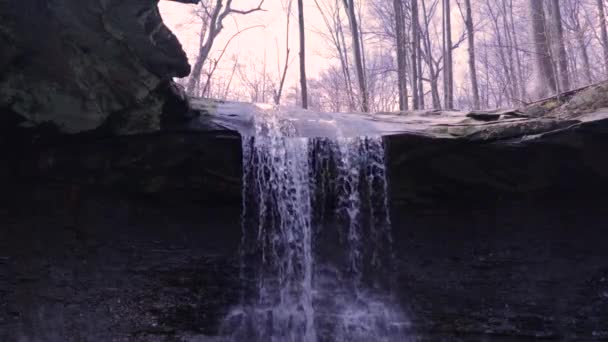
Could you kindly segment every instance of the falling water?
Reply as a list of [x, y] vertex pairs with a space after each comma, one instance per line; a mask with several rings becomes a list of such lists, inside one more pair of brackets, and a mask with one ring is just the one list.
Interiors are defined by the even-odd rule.
[[241, 249], [241, 278], [245, 285], [240, 306], [229, 314], [222, 327], [222, 334], [232, 341], [312, 342], [317, 341], [403, 341], [404, 318], [390, 294], [390, 268], [392, 264], [391, 237], [383, 143], [381, 137], [336, 138], [297, 138], [294, 127], [277, 112], [265, 111], [256, 117], [255, 136], [243, 138], [243, 239]]

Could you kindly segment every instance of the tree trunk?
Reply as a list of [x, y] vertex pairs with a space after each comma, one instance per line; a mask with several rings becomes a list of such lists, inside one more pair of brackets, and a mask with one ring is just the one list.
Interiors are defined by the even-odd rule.
[[528, 0], [530, 8], [534, 46], [535, 48], [535, 58], [538, 76], [540, 83], [540, 87], [544, 87], [538, 95], [543, 96], [554, 94], [557, 90], [557, 84], [556, 79], [552, 65], [552, 61], [550, 53], [550, 48], [547, 37], [545, 16], [543, 6], [543, 2], [538, 0]]
[[369, 102], [364, 69], [361, 44], [357, 19], [354, 3], [354, 0], [344, 0], [344, 2], [348, 15], [353, 45], [352, 49], [353, 49], [354, 56], [361, 99], [361, 109], [364, 113], [369, 111]]
[[509, 22], [509, 17], [507, 11], [507, 7], [506, 0], [501, 0], [502, 9], [501, 13], [503, 17], [503, 28], [505, 36], [507, 47], [507, 55], [509, 70], [510, 77], [512, 84], [512, 89], [511, 102], [514, 106], [518, 104], [514, 101], [516, 100], [519, 94], [519, 84], [518, 79], [514, 65], [514, 61], [513, 54], [514, 51], [513, 46], [513, 40], [512, 40]]
[[584, 32], [577, 32], [577, 44], [579, 45], [579, 49], [581, 53], [581, 57], [583, 61], [583, 67], [585, 72], [585, 76], [587, 84], [591, 84], [592, 83], [592, 79], [590, 61], [589, 56], [585, 42]]
[[[199, 45], [199, 53], [195, 64], [191, 73], [191, 77], [186, 88], [186, 92], [192, 94], [195, 90], [198, 84], [200, 85], [200, 79], [203, 66], [210, 52], [216, 37], [222, 31], [223, 27], [221, 23], [225, 16], [221, 16], [222, 10], [222, 4], [221, 0], [217, 0], [215, 7], [208, 23], [203, 22], [200, 34], [201, 34]], [[229, 11], [228, 7], [225, 11]]]
[[419, 101], [418, 80], [418, 58], [417, 56], [418, 50], [416, 47], [416, 43], [419, 39], [419, 28], [416, 24], [418, 21], [418, 7], [417, 0], [411, 0], [411, 12], [412, 42], [411, 59], [412, 75], [411, 79], [412, 85], [413, 109], [416, 110], [420, 109]]
[[399, 102], [399, 110], [403, 111], [408, 109], [407, 87], [406, 54], [405, 40], [404, 36], [405, 32], [405, 19], [402, 0], [393, 0], [393, 4], [395, 15], [396, 50], [397, 54], [398, 80]]
[[[287, 3], [286, 18], [286, 25], [285, 56], [285, 60], [282, 72], [279, 73], [280, 79], [278, 89], [275, 93], [274, 99], [276, 105], [280, 105], [284, 87], [289, 66], [290, 51], [290, 28], [292, 9], [292, 2], [291, 0]], [[277, 52], [277, 63], [279, 57]]]
[[520, 51], [517, 31], [515, 27], [513, 12], [513, 1], [509, 0], [509, 17], [511, 34], [513, 41], [513, 48], [515, 53], [517, 69], [517, 77], [519, 85], [520, 95], [520, 101], [526, 101], [527, 95], [523, 72], [522, 61], [520, 55]]
[[186, 91], [188, 95], [193, 96], [197, 96], [197, 87], [200, 83], [204, 62], [207, 56], [204, 55], [205, 51], [205, 43], [204, 41], [207, 29], [206, 25], [204, 22], [201, 26], [199, 42], [199, 51], [194, 64], [186, 87]]
[[[490, 82], [489, 67], [490, 69], [489, 62], [489, 58], [487, 49], [485, 49], [482, 59], [485, 73], [485, 85], [484, 90], [485, 88], [484, 104], [483, 108], [489, 108], [490, 100]], [[483, 39], [483, 46], [487, 47], [487, 41], [485, 37]]]
[[478, 84], [477, 77], [476, 60], [475, 53], [475, 36], [473, 20], [472, 13], [471, 0], [465, 0], [466, 12], [466, 26], [468, 37], [469, 63], [469, 68], [471, 83], [471, 90], [473, 97], [473, 109], [478, 110], [480, 109], [480, 104]]
[[445, 46], [444, 76], [445, 88], [445, 107], [449, 110], [454, 108], [453, 85], [453, 53], [451, 25], [451, 5], [450, 0], [443, 0], [444, 8], [443, 7], [444, 24]]
[[439, 72], [435, 72], [434, 60], [432, 54], [432, 47], [430, 37], [430, 28], [429, 20], [426, 7], [425, 0], [422, 0], [423, 18], [424, 18], [425, 32], [424, 38], [423, 40], [426, 53], [426, 62], [429, 68], [429, 73], [431, 88], [431, 92], [433, 105], [433, 109], [441, 109], [441, 102], [439, 94], [438, 83]]
[[[372, 111], [373, 99], [369, 84], [368, 70], [367, 67], [368, 66], [367, 61], [367, 56], [365, 52], [366, 47], [364, 43], [363, 31], [360, 27], [361, 23], [362, 23], [361, 8], [358, 9], [360, 10], [356, 12], [357, 20], [356, 19], [359, 34], [359, 38], [362, 64], [363, 68], [363, 79], [365, 82], [366, 96], [365, 98], [368, 104], [368, 111]], [[353, 1], [353, 7], [354, 5], [354, 0]]]
[[608, 32], [606, 22], [606, 18], [603, 0], [597, 0], [597, 2], [599, 17], [601, 36], [602, 43], [604, 56], [604, 60], [605, 70], [608, 78]]
[[351, 73], [350, 62], [348, 56], [346, 41], [341, 19], [338, 12], [336, 15], [336, 24], [338, 32], [338, 39], [340, 43], [341, 49], [340, 55], [342, 56], [343, 60], [342, 62], [344, 71], [346, 86], [347, 86], [349, 105], [349, 110], [355, 110], [355, 101], [354, 96], [353, 83], [351, 77]]
[[304, 17], [303, 0], [298, 0], [298, 8], [299, 26], [300, 48], [300, 79], [302, 102], [302, 108], [308, 109], [308, 94], [307, 89], [306, 66], [306, 56], [305, 51], [306, 47], [305, 42], [305, 34]]
[[557, 51], [559, 71], [559, 76], [561, 88], [562, 91], [566, 91], [570, 90], [570, 83], [568, 69], [568, 62], [566, 50], [564, 42], [564, 38], [560, 5], [558, 0], [552, 0], [550, 4], [551, 8], [553, 29], [555, 33], [554, 45]]
[[[487, 9], [493, 24], [496, 36], [499, 51], [498, 55], [500, 59], [499, 66], [501, 66], [503, 70], [504, 78], [504, 86], [508, 92], [507, 97], [510, 101], [510, 104], [513, 105], [513, 100], [517, 95], [515, 91], [515, 87], [514, 82], [512, 75], [512, 65], [506, 60], [509, 55], [509, 51], [510, 47], [506, 44], [503, 43], [503, 34], [500, 29], [499, 20], [500, 19], [499, 14], [495, 14], [493, 9], [494, 3], [486, 0]], [[505, 18], [503, 16], [503, 23]]]
[[418, 88], [419, 96], [418, 94], [419, 102], [419, 107], [424, 110], [425, 106], [424, 90], [423, 81], [422, 58], [422, 52], [420, 42], [421, 44], [421, 29], [419, 25], [419, 21], [417, 18], [415, 24], [418, 28], [418, 35], [417, 39], [415, 43], [415, 47], [417, 50], [417, 61], [418, 73], [417, 71], [418, 77]]

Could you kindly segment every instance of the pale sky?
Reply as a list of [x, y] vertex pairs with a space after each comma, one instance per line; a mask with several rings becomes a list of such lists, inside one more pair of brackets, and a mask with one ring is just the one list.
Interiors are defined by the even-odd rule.
[[[279, 56], [281, 67], [284, 62], [285, 50], [286, 15], [282, 4], [283, 0], [266, 0], [263, 5], [265, 11], [246, 15], [233, 15], [225, 20], [225, 27], [215, 43], [213, 51], [217, 52], [221, 50], [231, 36], [240, 29], [258, 25], [264, 26], [246, 31], [237, 38], [233, 40], [223, 59], [219, 72], [228, 72], [232, 65], [231, 56], [239, 54], [239, 64], [250, 65], [261, 72], [265, 58], [267, 70], [274, 75], [278, 75], [277, 64], [277, 42], [279, 47]], [[315, 5], [314, 1], [304, 1], [306, 32], [307, 60], [307, 78], [315, 78], [323, 70], [336, 61], [332, 61], [328, 56], [333, 52], [333, 46], [328, 46], [325, 41], [317, 32], [326, 30], [322, 17]], [[200, 29], [198, 22], [192, 12], [199, 5], [191, 5], [168, 1], [160, 1], [159, 8], [166, 24], [178, 37], [191, 60], [196, 56], [198, 47], [198, 33]], [[297, 15], [297, 1], [294, 0], [290, 30], [291, 62], [287, 79], [286, 89], [295, 85], [299, 78], [299, 45]], [[457, 81], [462, 80], [466, 73], [466, 43], [455, 51], [455, 77]], [[249, 9], [257, 6], [260, 0], [234, 0], [232, 8], [241, 9]], [[454, 40], [459, 36], [460, 22], [460, 16], [456, 11], [452, 13], [454, 28]], [[321, 4], [327, 0], [320, 0]]]
[[[280, 0], [267, 0], [262, 7], [267, 11], [246, 15], [234, 15], [225, 21], [225, 27], [214, 46], [215, 51], [220, 50], [231, 36], [240, 29], [258, 25], [265, 26], [261, 28], [255, 28], [241, 34], [238, 38], [234, 39], [224, 57], [228, 65], [232, 55], [239, 53], [241, 64], [253, 63], [262, 64], [266, 55], [267, 69], [277, 74], [277, 41], [279, 46], [280, 62], [284, 63], [285, 49], [286, 15]], [[183, 4], [170, 1], [161, 1], [159, 5], [160, 10], [166, 24], [178, 37], [191, 59], [195, 57], [198, 49], [198, 34], [200, 27], [192, 13], [196, 5]], [[329, 47], [325, 47], [325, 42], [313, 30], [324, 29], [322, 18], [311, 0], [309, 5], [305, 5], [305, 18], [307, 30], [307, 69], [308, 77], [313, 78], [317, 76], [319, 72], [327, 67], [329, 60], [321, 55], [326, 54]], [[293, 61], [290, 65], [289, 76], [289, 82], [296, 82], [298, 78], [299, 48], [297, 17], [297, 7], [294, 2], [290, 32], [290, 44], [291, 48], [290, 57]], [[247, 9], [258, 6], [259, 0], [235, 0], [233, 7], [239, 9]]]

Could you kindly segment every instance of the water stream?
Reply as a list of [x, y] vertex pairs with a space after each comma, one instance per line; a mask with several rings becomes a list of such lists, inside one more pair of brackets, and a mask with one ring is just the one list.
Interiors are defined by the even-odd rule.
[[241, 277], [244, 287], [240, 305], [232, 310], [223, 323], [222, 334], [229, 341], [315, 342], [320, 341], [404, 341], [407, 322], [391, 294], [392, 249], [384, 150], [382, 137], [360, 137], [306, 138], [298, 137], [293, 125], [276, 110], [265, 110], [256, 115], [254, 136], [243, 138], [243, 238], [241, 248]]

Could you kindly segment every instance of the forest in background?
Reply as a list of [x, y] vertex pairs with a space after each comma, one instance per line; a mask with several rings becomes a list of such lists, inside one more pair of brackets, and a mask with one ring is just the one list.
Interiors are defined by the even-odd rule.
[[[264, 0], [248, 8], [244, 0], [202, 0], [195, 10], [199, 31], [198, 50], [190, 77], [180, 80], [190, 95], [229, 100], [295, 105], [320, 111], [335, 112], [355, 111], [372, 112], [424, 109], [484, 109], [502, 107], [517, 107], [541, 98], [608, 79], [608, 35], [606, 25], [606, 4], [604, 0], [282, 0], [285, 26], [284, 38], [276, 43], [277, 64], [244, 63], [238, 55], [226, 56], [227, 46], [242, 33], [258, 26], [250, 26], [234, 31], [222, 46], [215, 44], [227, 20], [238, 21], [240, 17], [264, 11]], [[314, 78], [306, 78], [306, 37], [312, 34], [322, 37], [330, 63]], [[321, 27], [307, 27], [305, 8], [318, 10], [323, 20]], [[290, 69], [298, 69], [299, 81], [288, 85], [287, 74]], [[464, 72], [455, 73], [455, 63], [465, 63]], [[292, 39], [291, 29], [298, 32], [299, 41]]]

